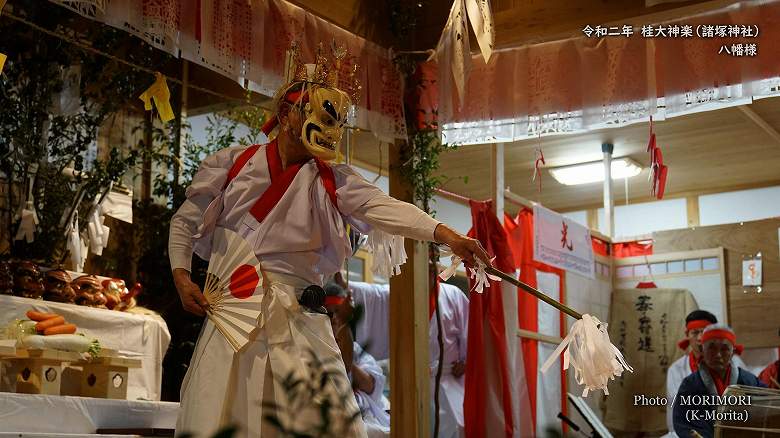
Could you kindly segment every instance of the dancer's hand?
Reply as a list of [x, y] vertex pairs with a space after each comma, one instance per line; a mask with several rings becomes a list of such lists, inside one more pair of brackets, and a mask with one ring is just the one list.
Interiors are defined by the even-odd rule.
[[465, 369], [466, 365], [464, 361], [456, 361], [452, 363], [451, 372], [451, 373], [454, 377], [458, 378], [465, 374]]
[[437, 243], [443, 243], [449, 246], [453, 253], [469, 265], [474, 266], [476, 263], [476, 257], [488, 266], [491, 266], [490, 258], [487, 253], [478, 240], [462, 235], [451, 229], [443, 223], [437, 226], [434, 233], [434, 238]]
[[174, 282], [184, 309], [189, 312], [201, 316], [205, 315], [204, 309], [208, 307], [208, 303], [197, 284], [191, 281], [189, 272], [184, 269], [176, 268], [173, 272]]

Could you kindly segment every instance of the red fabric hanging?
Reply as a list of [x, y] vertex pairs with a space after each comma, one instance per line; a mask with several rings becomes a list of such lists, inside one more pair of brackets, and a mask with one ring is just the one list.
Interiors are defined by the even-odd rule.
[[[510, 387], [513, 383], [509, 368], [507, 348], [507, 336], [514, 336], [514, 327], [505, 327], [503, 300], [500, 281], [490, 281], [490, 287], [482, 294], [470, 293], [467, 351], [469, 365], [466, 370], [464, 408], [466, 437], [471, 438], [485, 437], [489, 422], [491, 431], [497, 429], [496, 423], [503, 424], [504, 435], [509, 438], [520, 425], [513, 425], [513, 410]], [[515, 267], [504, 230], [492, 210], [492, 201], [479, 202], [470, 201], [472, 216], [472, 228], [467, 235], [479, 240], [489, 254], [495, 255], [494, 267], [505, 272], [513, 272]], [[488, 380], [488, 373], [497, 373], [500, 387], [490, 387]], [[498, 413], [494, 407], [496, 402], [502, 407]], [[486, 352], [492, 352], [495, 357], [487, 357]]]
[[600, 239], [595, 237], [591, 237], [593, 250], [594, 254], [597, 254], [603, 256], [609, 256], [609, 250], [610, 248], [608, 243]]
[[633, 242], [628, 242], [612, 243], [612, 253], [614, 258], [622, 258], [635, 256], [652, 255], [653, 253], [653, 241], [637, 241]]
[[[532, 287], [537, 287], [537, 271], [558, 274], [561, 302], [564, 302], [565, 276], [564, 271], [533, 260], [533, 211], [524, 207], [518, 214], [515, 220], [506, 214], [504, 223], [514, 257], [515, 265], [519, 267], [520, 273], [519, 279]], [[537, 380], [538, 368], [538, 341], [524, 338], [521, 341], [525, 372], [534, 426], [536, 422]], [[518, 318], [520, 329], [538, 332], [538, 299], [524, 291], [518, 290]], [[565, 415], [567, 404], [565, 398], [566, 378], [561, 364], [562, 411]], [[562, 335], [566, 333], [565, 317], [561, 314], [560, 328]]]

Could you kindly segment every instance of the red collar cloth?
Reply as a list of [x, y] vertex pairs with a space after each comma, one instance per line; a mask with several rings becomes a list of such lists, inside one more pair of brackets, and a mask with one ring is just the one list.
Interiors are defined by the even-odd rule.
[[[290, 186], [305, 162], [301, 162], [293, 164], [283, 169], [276, 139], [266, 146], [266, 156], [271, 180], [271, 184], [263, 193], [255, 204], [251, 207], [250, 212], [255, 218], [258, 223], [262, 223], [269, 213], [274, 208]], [[330, 166], [320, 159], [314, 158], [319, 171], [319, 176], [333, 205], [338, 208], [336, 192], [335, 176]]]
[[723, 395], [725, 389], [729, 386], [731, 378], [731, 366], [728, 366], [726, 374], [724, 378], [722, 379], [717, 375], [713, 373], [710, 373], [717, 390], [718, 395]]
[[695, 373], [696, 372], [698, 371], [698, 362], [695, 358], [693, 352], [689, 352], [688, 355], [689, 364], [691, 371]]

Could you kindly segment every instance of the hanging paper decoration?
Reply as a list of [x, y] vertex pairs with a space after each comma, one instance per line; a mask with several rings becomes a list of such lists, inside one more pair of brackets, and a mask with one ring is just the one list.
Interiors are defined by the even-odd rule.
[[13, 241], [25, 239], [28, 244], [34, 242], [34, 234], [39, 223], [39, 220], [35, 206], [33, 194], [34, 185], [38, 167], [36, 163], [28, 168], [28, 182], [25, 200], [20, 203], [25, 206], [21, 207], [14, 216], [14, 220], [20, 220], [19, 227]]
[[491, 57], [494, 46], [494, 27], [492, 14], [489, 0], [466, 0], [466, 6], [469, 21], [474, 32], [484, 60], [487, 63]]
[[28, 243], [32, 243], [34, 240], [34, 233], [39, 223], [39, 219], [32, 200], [28, 200], [25, 207], [22, 210], [20, 215], [21, 219], [17, 233], [14, 239], [16, 241], [24, 239]]
[[104, 215], [100, 205], [96, 205], [90, 216], [88, 225], [89, 247], [91, 252], [98, 256], [102, 255], [103, 249], [107, 247], [110, 230], [108, 226], [104, 225]]
[[663, 162], [663, 156], [661, 150], [656, 143], [656, 136], [654, 130], [652, 116], [650, 118], [650, 135], [647, 150], [650, 156], [650, 169], [651, 191], [651, 195], [656, 197], [659, 200], [663, 198], [666, 183], [668, 168]]
[[532, 181], [538, 181], [538, 189], [540, 193], [542, 189], [542, 181], [540, 167], [546, 164], [545, 161], [542, 149], [537, 147], [536, 152], [536, 157], [534, 167], [534, 172], [533, 176]]
[[430, 59], [436, 59], [440, 66], [441, 74], [447, 80], [440, 80], [440, 84], [449, 84], [450, 80], [454, 80], [460, 106], [463, 106], [471, 61], [468, 22], [471, 21], [471, 26], [477, 38], [484, 61], [487, 63], [492, 54], [494, 42], [493, 22], [489, 2], [485, 0], [455, 0], [436, 49]]
[[152, 110], [152, 100], [154, 101], [154, 105], [157, 109], [160, 118], [163, 123], [173, 120], [174, 116], [170, 101], [170, 93], [164, 76], [160, 72], [155, 73], [156, 78], [155, 82], [145, 91], [139, 97], [144, 103], [144, 108], [148, 111]]
[[73, 219], [68, 230], [67, 250], [69, 251], [73, 270], [77, 272], [83, 272], [84, 262], [85, 264], [88, 249], [85, 241], [79, 233], [78, 213], [74, 211]]

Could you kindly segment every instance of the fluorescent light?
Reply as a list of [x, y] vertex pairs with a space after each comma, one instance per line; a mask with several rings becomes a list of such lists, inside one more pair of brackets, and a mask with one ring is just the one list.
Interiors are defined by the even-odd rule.
[[[598, 161], [548, 169], [552, 176], [560, 183], [566, 185], [578, 185], [599, 182], [604, 180], [604, 165], [602, 161]], [[611, 175], [612, 179], [622, 179], [636, 176], [642, 171], [642, 167], [637, 163], [629, 158], [625, 157], [611, 160]]]

